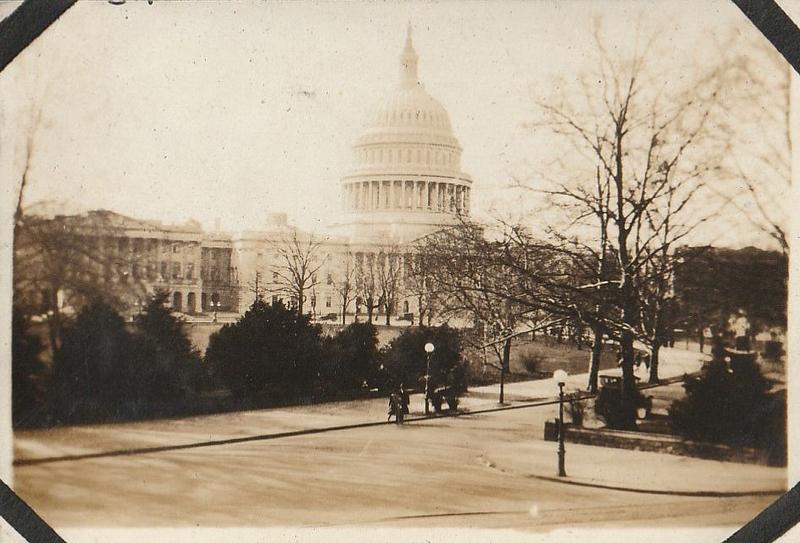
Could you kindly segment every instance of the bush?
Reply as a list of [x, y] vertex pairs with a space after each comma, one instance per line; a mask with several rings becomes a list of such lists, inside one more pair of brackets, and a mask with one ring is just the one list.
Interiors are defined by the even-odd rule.
[[42, 343], [39, 337], [28, 331], [29, 321], [18, 307], [14, 306], [12, 312], [12, 423], [14, 428], [37, 425], [42, 422], [46, 405], [45, 400], [45, 378], [47, 369], [39, 357], [42, 347]]
[[430, 391], [440, 387], [447, 387], [457, 396], [462, 394], [466, 389], [465, 369], [461, 354], [462, 348], [460, 335], [458, 331], [445, 325], [438, 327], [409, 327], [399, 336], [392, 341], [383, 353], [383, 361], [385, 372], [383, 387], [387, 391], [402, 384], [407, 388], [423, 389], [427, 365], [427, 355], [424, 349], [425, 344], [429, 342], [434, 343], [435, 349], [431, 356], [431, 368]]
[[539, 357], [536, 353], [530, 352], [524, 352], [520, 358], [520, 362], [523, 367], [528, 373], [532, 374], [536, 374], [540, 366], [540, 362]]
[[340, 391], [346, 391], [362, 388], [364, 382], [372, 382], [377, 369], [378, 349], [377, 329], [370, 323], [355, 322], [343, 329], [334, 337], [325, 339], [323, 346], [323, 357], [319, 372], [319, 378], [323, 396], [334, 394]]
[[311, 325], [309, 317], [288, 309], [280, 302], [269, 306], [259, 298], [237, 322], [225, 325], [217, 332], [211, 335], [206, 353], [206, 363], [213, 367], [216, 378], [228, 387], [234, 395], [248, 397], [270, 395], [277, 401], [307, 400], [312, 392], [317, 376], [322, 350], [321, 330], [319, 326]]
[[153, 375], [143, 370], [155, 356], [150, 344], [127, 332], [122, 317], [110, 306], [100, 301], [87, 305], [79, 314], [75, 322], [64, 329], [62, 344], [55, 356], [53, 374], [53, 417], [55, 423], [64, 423], [103, 420], [118, 420], [139, 416], [144, 408], [144, 400], [155, 384]]
[[160, 292], [154, 295], [143, 311], [135, 320], [137, 332], [149, 352], [153, 353], [153, 359], [141, 368], [144, 378], [153, 384], [147, 394], [151, 399], [172, 400], [185, 398], [197, 390], [201, 367], [201, 360], [199, 354], [192, 344], [186, 332], [183, 321], [172, 314], [166, 306], [168, 299], [168, 293]]
[[730, 371], [723, 360], [708, 363], [699, 377], [686, 379], [684, 383], [686, 398], [674, 401], [670, 409], [670, 417], [674, 429], [687, 438], [741, 445], [757, 445], [761, 431], [768, 421], [765, 415], [773, 411], [768, 393], [770, 385], [761, 373], [753, 356], [738, 357]]
[[581, 399], [581, 392], [572, 392], [574, 393], [565, 394], [565, 399], [568, 403], [569, 413], [572, 424], [579, 427], [583, 425], [585, 414], [585, 406], [583, 402], [587, 400]]

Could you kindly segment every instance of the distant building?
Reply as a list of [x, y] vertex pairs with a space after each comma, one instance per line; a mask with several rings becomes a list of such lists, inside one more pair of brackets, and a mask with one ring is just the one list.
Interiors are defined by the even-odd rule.
[[[364, 276], [368, 270], [385, 270], [388, 265], [396, 266], [401, 284], [413, 242], [469, 215], [472, 179], [461, 170], [461, 148], [452, 131], [447, 110], [425, 90], [417, 75], [418, 57], [413, 47], [410, 26], [400, 58], [400, 80], [394, 89], [367, 118], [364, 131], [353, 146], [353, 169], [341, 179], [342, 216], [321, 241], [314, 257], [321, 266], [304, 305], [304, 312], [320, 315], [364, 312], [368, 300], [354, 293], [346, 308], [337, 288], [350, 271]], [[280, 247], [290, 239], [297, 239], [301, 245], [310, 239], [310, 234], [289, 225], [285, 213], [268, 214], [263, 230], [232, 233], [204, 232], [195, 221], [175, 226], [135, 219], [108, 211], [93, 211], [83, 215], [59, 216], [52, 220], [87, 240], [91, 239], [98, 254], [113, 255], [114, 265], [103, 264], [109, 285], [134, 284], [123, 296], [133, 312], [147, 294], [159, 289], [167, 291], [173, 310], [184, 313], [245, 312], [258, 291], [268, 302], [281, 300], [289, 305], [296, 304], [279, 285]], [[388, 309], [393, 314], [418, 313], [417, 298], [398, 285], [397, 296]], [[375, 314], [383, 314], [387, 309], [387, 300], [381, 300], [375, 285]]]

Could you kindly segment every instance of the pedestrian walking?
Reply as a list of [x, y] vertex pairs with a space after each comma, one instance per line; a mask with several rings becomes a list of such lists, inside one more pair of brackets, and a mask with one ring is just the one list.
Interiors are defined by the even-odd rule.
[[409, 406], [410, 400], [408, 392], [404, 389], [404, 385], [401, 383], [399, 391], [399, 395], [401, 404], [400, 406], [403, 414], [409, 414]]

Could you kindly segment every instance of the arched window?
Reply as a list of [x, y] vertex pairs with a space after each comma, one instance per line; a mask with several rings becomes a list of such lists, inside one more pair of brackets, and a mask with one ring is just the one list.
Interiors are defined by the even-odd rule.
[[175, 292], [173, 295], [173, 299], [172, 303], [173, 307], [173, 310], [178, 311], [182, 311], [182, 294], [179, 292]]

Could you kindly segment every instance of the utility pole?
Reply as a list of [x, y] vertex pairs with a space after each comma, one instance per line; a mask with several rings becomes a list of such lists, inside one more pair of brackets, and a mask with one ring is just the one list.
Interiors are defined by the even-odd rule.
[[258, 301], [262, 298], [261, 287], [261, 272], [257, 271], [255, 275], [255, 279], [250, 285], [250, 291], [254, 293], [254, 303]]

